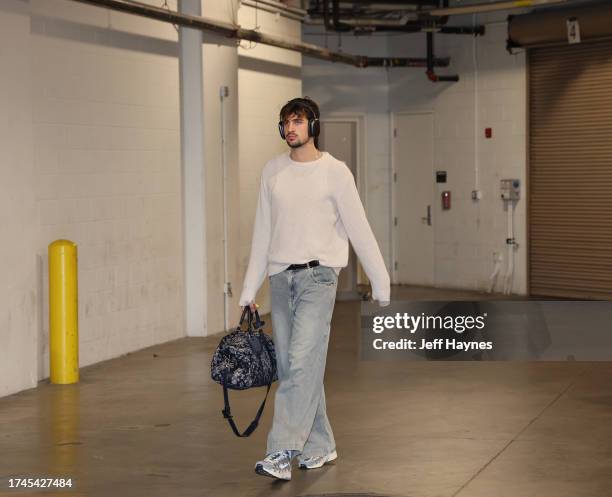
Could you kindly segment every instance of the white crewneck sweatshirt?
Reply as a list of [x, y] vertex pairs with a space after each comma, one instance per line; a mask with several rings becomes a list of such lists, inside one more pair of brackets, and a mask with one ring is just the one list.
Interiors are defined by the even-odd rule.
[[337, 274], [348, 264], [348, 238], [351, 243], [372, 285], [372, 298], [385, 306], [390, 300], [390, 278], [376, 240], [366, 217], [351, 171], [346, 165], [326, 152], [317, 160], [305, 162], [293, 161], [287, 152], [267, 162], [262, 172], [249, 261], [239, 305], [244, 306], [252, 302], [266, 275], [271, 276], [282, 271], [290, 265], [318, 259], [321, 265], [333, 267]]

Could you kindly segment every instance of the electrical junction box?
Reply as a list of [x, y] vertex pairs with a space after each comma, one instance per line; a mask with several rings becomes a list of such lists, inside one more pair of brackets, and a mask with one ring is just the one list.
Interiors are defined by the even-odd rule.
[[520, 179], [502, 179], [500, 184], [501, 188], [501, 198], [504, 200], [519, 200], [520, 196]]

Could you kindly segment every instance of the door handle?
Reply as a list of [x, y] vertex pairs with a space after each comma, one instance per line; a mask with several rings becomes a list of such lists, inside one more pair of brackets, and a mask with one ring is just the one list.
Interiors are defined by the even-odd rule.
[[423, 217], [421, 217], [422, 222], [425, 224], [425, 223], [429, 226], [433, 225], [432, 224], [431, 219], [431, 205], [427, 205], [427, 216]]

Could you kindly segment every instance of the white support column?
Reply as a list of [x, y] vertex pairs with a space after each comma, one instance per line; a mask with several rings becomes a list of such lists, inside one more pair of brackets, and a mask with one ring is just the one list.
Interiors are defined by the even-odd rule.
[[[207, 263], [205, 181], [203, 77], [202, 40], [202, 31], [180, 27], [179, 36], [180, 61], [179, 65], [180, 75], [181, 144], [182, 162], [182, 185], [184, 273], [185, 327], [187, 336], [207, 336]], [[201, 0], [179, 0], [179, 11], [186, 14], [201, 15]]]

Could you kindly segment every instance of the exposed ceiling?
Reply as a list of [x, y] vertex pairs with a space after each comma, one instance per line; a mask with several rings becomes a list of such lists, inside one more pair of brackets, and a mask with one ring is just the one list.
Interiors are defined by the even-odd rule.
[[449, 5], [447, 0], [428, 0], [412, 1], [390, 0], [353, 0], [349, 1], [331, 0], [309, 0], [307, 10], [311, 21], [323, 23], [327, 29], [338, 31], [353, 31], [358, 34], [376, 31], [385, 31], [396, 30], [415, 31], [418, 23], [419, 29], [428, 16], [422, 15], [429, 10]]
[[517, 1], [491, 0], [303, 0], [302, 6], [306, 9], [308, 15], [305, 21], [308, 24], [323, 24], [326, 29], [341, 32], [352, 32], [356, 34], [366, 34], [378, 31], [402, 31], [406, 32], [425, 31], [458, 34], [481, 34], [481, 29], [461, 29], [446, 27], [449, 16], [482, 12], [499, 11], [515, 12], [516, 8], [536, 8], [545, 9], [587, 3], [594, 0], [521, 0]]

